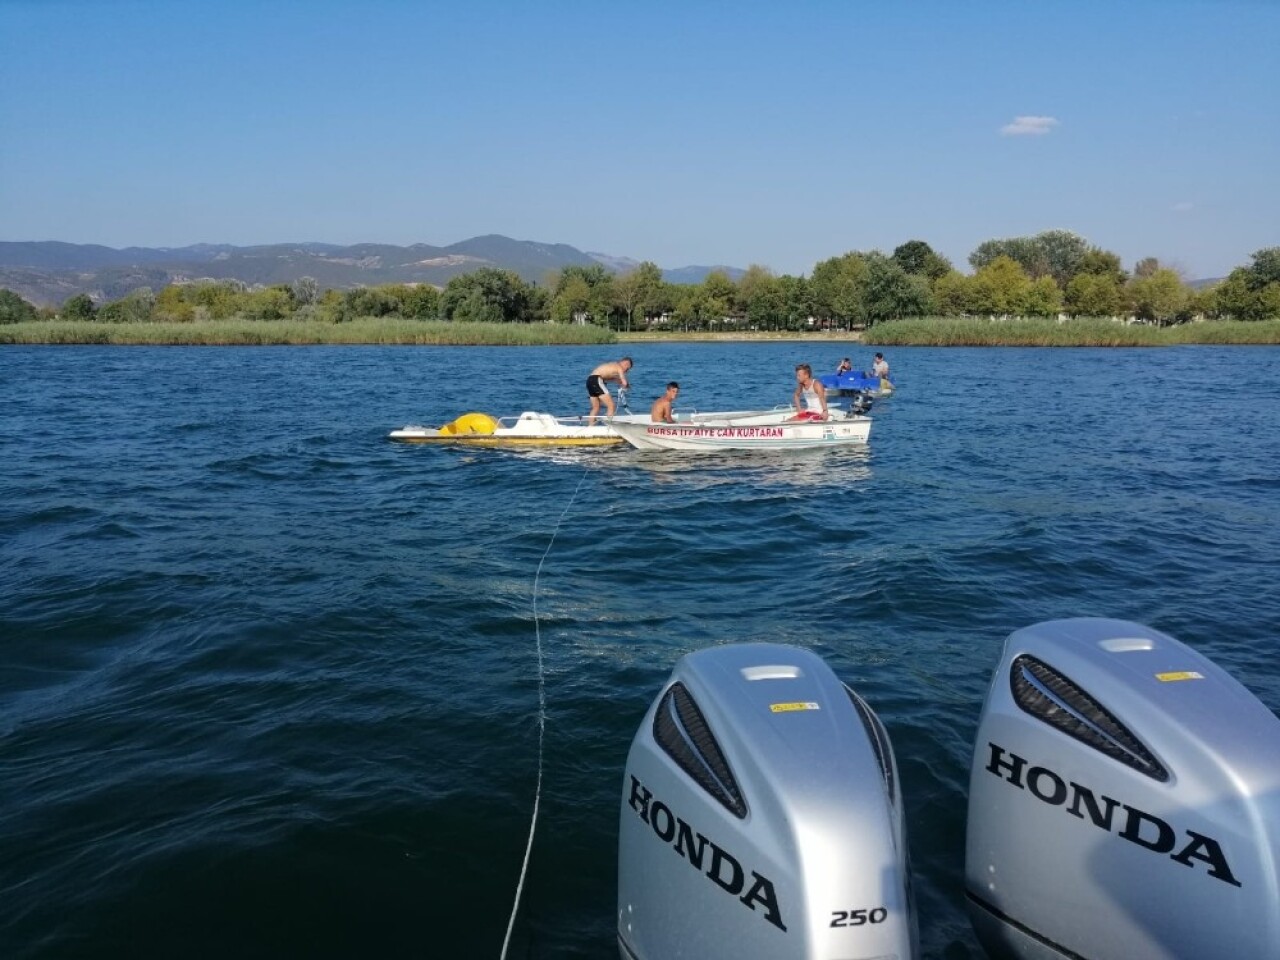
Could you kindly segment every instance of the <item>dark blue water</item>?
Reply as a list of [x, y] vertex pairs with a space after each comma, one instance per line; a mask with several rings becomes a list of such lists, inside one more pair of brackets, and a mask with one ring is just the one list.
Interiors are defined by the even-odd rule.
[[[614, 957], [615, 840], [623, 761], [636, 725], [677, 658], [707, 645], [764, 639], [813, 647], [874, 706], [890, 730], [902, 772], [926, 953], [932, 957], [980, 957], [962, 908], [964, 797], [978, 711], [1005, 635], [1037, 620], [1090, 614], [1135, 619], [1171, 633], [1227, 667], [1274, 710], [1279, 708], [1280, 349], [891, 350], [900, 395], [878, 405], [869, 449], [703, 459], [620, 450], [516, 453], [393, 446], [384, 434], [407, 422], [443, 423], [465, 410], [585, 412], [585, 373], [622, 348], [5, 348], [0, 353], [0, 948], [5, 957], [498, 957], [519, 876], [536, 778], [538, 681], [532, 596], [536, 566], [560, 523], [538, 587], [548, 706], [543, 804], [511, 956]], [[850, 344], [633, 345], [635, 397], [648, 403], [670, 378], [682, 382], [681, 408], [721, 409], [787, 402], [795, 361], [831, 370]]]

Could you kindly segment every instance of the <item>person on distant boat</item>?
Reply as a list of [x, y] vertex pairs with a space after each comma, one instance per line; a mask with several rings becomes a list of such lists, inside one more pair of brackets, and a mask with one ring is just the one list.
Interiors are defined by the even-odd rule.
[[882, 353], [878, 352], [875, 355], [871, 371], [871, 375], [875, 377], [889, 378], [889, 366]]
[[840, 362], [835, 371], [836, 375], [847, 373], [852, 371], [852, 367], [851, 358], [846, 357]]
[[797, 408], [797, 413], [793, 420], [828, 420], [828, 412], [826, 398], [826, 391], [824, 385], [814, 378], [810, 365], [801, 363], [795, 367], [797, 385], [793, 398], [793, 405]]
[[651, 408], [651, 421], [658, 423], [672, 423], [676, 422], [672, 406], [679, 393], [679, 383], [672, 381], [667, 384], [665, 393], [654, 402]]
[[602, 400], [606, 408], [608, 417], [613, 417], [615, 413], [614, 401], [606, 386], [607, 382], [614, 381], [619, 383], [622, 390], [628, 389], [630, 385], [625, 374], [634, 366], [630, 357], [623, 357], [619, 361], [606, 363], [597, 366], [587, 378], [586, 385], [591, 407], [587, 425], [592, 426], [599, 411]]

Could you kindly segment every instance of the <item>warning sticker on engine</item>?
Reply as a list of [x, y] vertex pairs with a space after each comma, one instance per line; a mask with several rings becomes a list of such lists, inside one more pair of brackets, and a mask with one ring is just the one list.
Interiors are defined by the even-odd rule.
[[812, 710], [820, 710], [820, 705], [815, 702], [789, 702], [787, 703], [775, 703], [770, 705], [771, 712], [777, 713]]
[[1159, 673], [1155, 675], [1156, 679], [1162, 682], [1173, 682], [1178, 681], [1203, 679], [1203, 675], [1194, 671], [1180, 671], [1178, 672], [1171, 672]]

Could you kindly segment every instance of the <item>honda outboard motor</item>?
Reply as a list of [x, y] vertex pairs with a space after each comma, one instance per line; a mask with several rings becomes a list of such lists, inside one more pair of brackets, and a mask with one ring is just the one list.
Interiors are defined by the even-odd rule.
[[1167, 635], [1133, 623], [1098, 618], [1045, 622], [1016, 632], [1007, 639], [981, 718], [971, 773], [967, 841], [966, 891], [975, 932], [992, 958], [1119, 960], [1280, 959], [1280, 719], [1214, 663]]
[[865, 703], [837, 679], [822, 659], [804, 649], [770, 644], [743, 644], [706, 649], [684, 657], [646, 715], [629, 752], [622, 793], [619, 847], [619, 945], [623, 960], [794, 958], [910, 960], [916, 956], [916, 931], [908, 875], [906, 838], [894, 756], [883, 725]]

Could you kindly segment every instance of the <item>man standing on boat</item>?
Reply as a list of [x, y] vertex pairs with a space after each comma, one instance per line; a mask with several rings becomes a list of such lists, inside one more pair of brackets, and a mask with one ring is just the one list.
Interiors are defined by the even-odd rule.
[[656, 423], [672, 423], [676, 422], [672, 406], [679, 393], [679, 383], [672, 381], [667, 384], [664, 395], [658, 398], [652, 405], [650, 419]]
[[597, 366], [587, 378], [586, 386], [591, 405], [591, 409], [587, 422], [587, 426], [593, 426], [602, 401], [606, 408], [608, 417], [613, 418], [615, 411], [613, 399], [606, 386], [608, 381], [617, 381], [620, 385], [620, 389], [630, 389], [626, 374], [634, 365], [630, 357], [623, 357], [619, 361], [606, 363]]
[[793, 420], [828, 420], [825, 386], [813, 377], [810, 365], [801, 363], [795, 367], [797, 385], [793, 398], [793, 404], [798, 411]]

